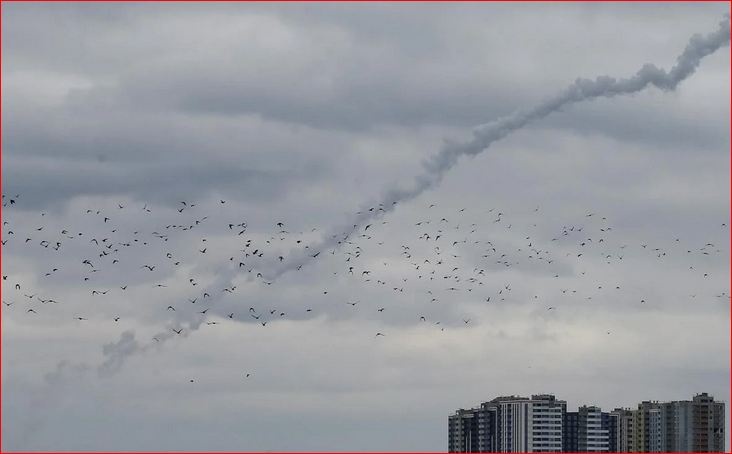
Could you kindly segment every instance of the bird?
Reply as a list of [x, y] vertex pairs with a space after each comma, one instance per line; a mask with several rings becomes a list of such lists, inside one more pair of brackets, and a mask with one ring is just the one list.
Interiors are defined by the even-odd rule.
[[[160, 216], [145, 203], [143, 224], [132, 226], [140, 214], [113, 200], [114, 219], [100, 206], [81, 209], [96, 221], [82, 232], [41, 223], [16, 226], [11, 208], [3, 225], [8, 249], [22, 247], [39, 254], [36, 277], [49, 277], [15, 283], [16, 293], [23, 287], [32, 303], [37, 298], [43, 305], [65, 300], [50, 292], [64, 292], [64, 288], [45, 284], [64, 272], [64, 279], [93, 294], [95, 303], [86, 303], [82, 297], [78, 304], [103, 304], [105, 311], [117, 311], [122, 303], [134, 307], [151, 296], [177, 319], [186, 320], [196, 313], [206, 316], [208, 309], [197, 312], [179, 304], [176, 311], [176, 288], [205, 288], [185, 299], [194, 305], [199, 298], [219, 304], [215, 295], [250, 305], [248, 314], [264, 327], [274, 319], [287, 319], [290, 313], [314, 313], [312, 306], [285, 310], [262, 307], [263, 302], [289, 298], [289, 282], [274, 278], [284, 271], [299, 272], [304, 285], [321, 292], [325, 304], [336, 290], [326, 283], [332, 279], [352, 293], [342, 299], [355, 309], [367, 294], [387, 322], [394, 313], [407, 312], [411, 323], [444, 331], [461, 319], [466, 326], [473, 321], [448, 309], [441, 309], [441, 322], [424, 316], [424, 305], [468, 304], [486, 302], [485, 310], [498, 310], [502, 302], [533, 295], [536, 302], [544, 299], [543, 282], [541, 297], [534, 289], [534, 278], [552, 277], [545, 294], [561, 293], [563, 300], [613, 304], [614, 310], [623, 310], [623, 301], [647, 303], [647, 289], [631, 281], [634, 273], [629, 264], [646, 260], [649, 267], [659, 268], [655, 261], [674, 257], [700, 288], [697, 302], [706, 296], [729, 299], [728, 289], [717, 288], [714, 258], [729, 252], [716, 245], [723, 239], [698, 237], [696, 242], [684, 242], [679, 235], [665, 237], [653, 234], [653, 245], [642, 238], [632, 243], [617, 236], [621, 229], [602, 215], [600, 207], [587, 207], [554, 225], [554, 217], [561, 215], [531, 202], [519, 220], [497, 208], [467, 207], [445, 209], [429, 201], [419, 207], [423, 215], [402, 214], [401, 231], [381, 232], [378, 226], [387, 224], [378, 218], [395, 206], [389, 201], [361, 209], [356, 222], [309, 242], [308, 234], [324, 230], [321, 226], [299, 227], [289, 219], [259, 223], [254, 231], [237, 215], [232, 204], [218, 197], [193, 209], [197, 201], [187, 200], [172, 206], [180, 211], [178, 217]], [[515, 287], [499, 282], [494, 290], [491, 283], [504, 270], [531, 269]], [[66, 310], [62, 303], [37, 318], [27, 317], [27, 323], [45, 320]], [[217, 231], [217, 250], [207, 255], [207, 246], [212, 240], [199, 234], [203, 231]], [[302, 273], [309, 260], [318, 258], [326, 272]], [[158, 273], [166, 274], [165, 284], [138, 285]], [[209, 327], [224, 322], [202, 318], [185, 329], [194, 330], [205, 321]], [[106, 287], [124, 290], [132, 298], [120, 299]], [[247, 292], [235, 291], [238, 280], [247, 281]], [[628, 280], [610, 282], [608, 276], [622, 275], [625, 270]], [[207, 264], [194, 260], [199, 257], [188, 244], [207, 257]], [[124, 269], [144, 269], [152, 273], [125, 274]], [[332, 309], [327, 306], [319, 311], [327, 321]], [[713, 219], [711, 226], [721, 235], [720, 222]], [[249, 290], [261, 284], [266, 296]], [[224, 258], [217, 257], [218, 250], [232, 250]], [[612, 301], [602, 293], [614, 289]], [[546, 232], [540, 229], [546, 211]], [[73, 266], [59, 266], [68, 257]], [[153, 341], [160, 342], [170, 336], [159, 335]], [[389, 297], [390, 313], [382, 305]], [[547, 311], [556, 311], [559, 306], [544, 306]], [[183, 327], [170, 329], [181, 336]], [[95, 327], [94, 321], [78, 328]], [[222, 312], [231, 321], [235, 314]], [[601, 273], [594, 265], [606, 266]], [[270, 333], [277, 335], [277, 323]], [[2, 301], [7, 308], [14, 303]]]

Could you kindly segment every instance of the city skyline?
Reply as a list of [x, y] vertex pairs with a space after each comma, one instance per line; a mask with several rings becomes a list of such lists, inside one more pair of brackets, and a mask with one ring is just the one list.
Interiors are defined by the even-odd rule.
[[459, 409], [448, 417], [448, 452], [725, 452], [726, 404], [705, 393], [697, 393], [689, 400], [663, 402], [646, 400], [638, 403], [636, 408], [615, 408], [604, 411], [599, 406], [583, 404], [574, 411], [568, 410], [566, 401], [557, 398], [552, 394], [533, 394], [530, 398], [512, 395], [497, 397], [469, 409]]
[[628, 407], [649, 398], [668, 401], [702, 391], [729, 403], [730, 237], [730, 98], [729, 5], [721, 3], [306, 3], [4, 2], [2, 6], [2, 450], [445, 451], [445, 414], [476, 397], [549, 391], [573, 404]]

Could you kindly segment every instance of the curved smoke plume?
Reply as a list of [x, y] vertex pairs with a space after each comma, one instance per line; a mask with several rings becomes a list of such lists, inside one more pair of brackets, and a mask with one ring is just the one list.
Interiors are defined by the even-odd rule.
[[369, 205], [378, 208], [371, 211], [363, 210], [346, 224], [345, 228], [334, 229], [319, 242], [311, 245], [306, 254], [301, 250], [294, 251], [286, 264], [276, 270], [269, 278], [273, 279], [308, 262], [315, 253], [334, 247], [338, 247], [349, 234], [371, 220], [393, 210], [397, 203], [411, 200], [439, 184], [444, 176], [458, 161], [461, 156], [475, 156], [486, 150], [490, 145], [511, 133], [569, 105], [602, 97], [608, 98], [620, 95], [636, 93], [651, 85], [665, 91], [675, 90], [679, 83], [693, 74], [704, 57], [729, 44], [730, 38], [730, 25], [728, 14], [715, 31], [705, 36], [696, 34], [691, 37], [686, 47], [676, 60], [676, 64], [668, 71], [659, 68], [652, 64], [646, 64], [631, 78], [619, 79], [608, 76], [600, 76], [593, 80], [580, 78], [555, 96], [528, 110], [520, 111], [474, 128], [472, 139], [462, 143], [447, 141], [438, 153], [423, 162], [423, 170], [415, 179], [411, 188], [392, 188], [386, 191], [379, 202]]
[[[395, 187], [385, 191], [380, 201], [366, 206], [343, 226], [330, 230], [319, 242], [312, 244], [306, 249], [293, 250], [284, 264], [273, 263], [261, 272], [271, 281], [291, 270], [297, 269], [309, 262], [319, 253], [332, 248], [337, 248], [355, 231], [368, 222], [390, 212], [401, 202], [412, 200], [424, 192], [439, 185], [446, 173], [464, 156], [475, 156], [486, 150], [492, 144], [508, 135], [569, 105], [602, 97], [608, 98], [620, 95], [636, 93], [652, 85], [664, 91], [674, 90], [680, 83], [694, 73], [703, 58], [728, 45], [730, 38], [729, 16], [725, 16], [717, 30], [705, 36], [697, 34], [691, 37], [686, 47], [669, 71], [661, 69], [652, 64], [646, 64], [631, 77], [619, 79], [608, 76], [600, 76], [595, 79], [578, 79], [561, 92], [530, 109], [520, 111], [474, 128], [471, 140], [462, 143], [447, 141], [438, 153], [422, 163], [422, 172], [416, 176], [410, 188]], [[125, 332], [118, 342], [105, 345], [103, 351], [106, 361], [97, 368], [101, 375], [113, 373], [123, 365], [127, 357], [146, 350], [152, 345], [140, 346], [131, 332]], [[212, 295], [220, 295], [222, 288], [227, 288], [240, 273], [237, 268], [227, 267], [217, 271], [218, 279], [208, 288]], [[186, 335], [200, 327], [205, 317], [187, 320]], [[156, 336], [160, 344], [173, 336], [168, 328]], [[180, 324], [186, 320], [177, 320]]]

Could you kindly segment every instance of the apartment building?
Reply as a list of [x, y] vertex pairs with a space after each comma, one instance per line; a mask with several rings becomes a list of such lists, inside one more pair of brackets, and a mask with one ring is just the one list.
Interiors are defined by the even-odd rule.
[[566, 412], [566, 402], [550, 394], [538, 394], [530, 397], [510, 396], [498, 397], [472, 409], [460, 409], [448, 418], [448, 452], [725, 452], [725, 405], [706, 393], [695, 395], [692, 400], [667, 402], [643, 401], [634, 410], [617, 408], [610, 412], [604, 412], [597, 406], [580, 406], [576, 412]]

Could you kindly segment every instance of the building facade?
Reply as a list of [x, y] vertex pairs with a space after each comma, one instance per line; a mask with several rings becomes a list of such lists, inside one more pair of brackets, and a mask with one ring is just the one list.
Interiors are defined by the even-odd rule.
[[549, 394], [532, 395], [531, 398], [515, 396], [498, 397], [473, 409], [460, 409], [448, 417], [448, 452], [725, 452], [725, 403], [715, 401], [712, 396], [702, 392], [691, 400], [666, 402], [642, 401], [635, 410], [619, 408], [607, 413], [596, 406], [582, 406], [575, 412], [566, 412], [566, 403]]
[[652, 402], [648, 401], [641, 402], [636, 410], [619, 410], [618, 452], [724, 452], [725, 446], [724, 430], [725, 424], [725, 403], [716, 401], [706, 393], [696, 395], [691, 401]]
[[609, 432], [607, 418], [603, 426], [603, 414], [600, 408], [595, 406], [581, 406], [578, 411], [578, 452], [609, 452]]
[[662, 405], [657, 402], [643, 401], [638, 405], [638, 409], [633, 413], [634, 421], [633, 444], [637, 452], [663, 452], [664, 445], [661, 427], [661, 411]]
[[478, 436], [477, 418], [475, 412], [472, 410], [458, 409], [455, 414], [448, 417], [448, 452], [486, 452], [478, 450], [477, 436]]
[[619, 450], [618, 436], [619, 426], [619, 416], [611, 412], [609, 413], [602, 413], [602, 427], [607, 430], [608, 434], [608, 452], [618, 452]]
[[720, 402], [715, 402], [713, 397], [706, 393], [702, 393], [695, 396], [692, 401], [692, 446], [694, 452], [724, 452], [725, 444], [725, 437], [724, 433], [725, 423], [725, 410], [724, 403]]
[[501, 452], [562, 452], [562, 439], [563, 415], [566, 410], [566, 402], [558, 400], [553, 395], [543, 394], [541, 395], [534, 395], [530, 398], [501, 398], [497, 402], [500, 406], [500, 446]]
[[611, 437], [611, 443], [614, 444], [615, 448], [612, 452], [636, 452], [634, 441], [634, 410], [617, 408], [610, 413], [616, 421], [616, 430]]
[[616, 452], [618, 443], [617, 438], [617, 415], [602, 412], [600, 408], [595, 406], [582, 406], [575, 412], [565, 412], [563, 432], [563, 452]]
[[578, 412], [565, 412], [563, 427], [563, 452], [579, 452], [579, 416]]

